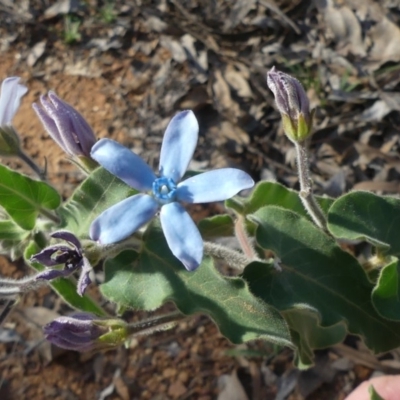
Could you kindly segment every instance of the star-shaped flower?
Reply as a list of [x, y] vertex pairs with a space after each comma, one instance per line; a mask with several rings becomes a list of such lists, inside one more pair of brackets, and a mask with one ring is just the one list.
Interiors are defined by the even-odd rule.
[[182, 262], [187, 270], [192, 271], [200, 265], [203, 255], [203, 242], [196, 225], [180, 203], [202, 203], [226, 200], [241, 191], [252, 187], [255, 183], [248, 174], [240, 170], [232, 168], [225, 168], [207, 172], [197, 175], [180, 182], [192, 157], [197, 143], [199, 126], [193, 112], [189, 110], [178, 113], [170, 122], [166, 130], [162, 144], [158, 177], [140, 157], [115, 141], [103, 138], [93, 146], [91, 153], [92, 158], [114, 175], [133, 188], [148, 193], [134, 195], [107, 209], [94, 220], [90, 229], [90, 237], [102, 244], [111, 244], [125, 239], [153, 218], [159, 210], [162, 228], [169, 247], [174, 255]]

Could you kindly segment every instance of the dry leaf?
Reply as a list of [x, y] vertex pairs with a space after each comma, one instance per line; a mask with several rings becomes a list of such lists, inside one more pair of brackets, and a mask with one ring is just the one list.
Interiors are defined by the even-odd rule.
[[342, 53], [350, 52], [355, 55], [365, 56], [366, 52], [363, 43], [361, 27], [357, 18], [351, 9], [345, 5], [338, 8], [332, 6], [332, 2], [329, 2], [324, 10], [324, 18], [327, 25], [332, 32], [335, 38], [335, 40]]
[[32, 48], [27, 58], [27, 63], [31, 68], [37, 61], [44, 53], [47, 41], [45, 40], [35, 44]]
[[240, 381], [237, 376], [237, 372], [233, 371], [231, 375], [223, 375], [219, 378], [218, 382], [218, 386], [221, 388], [217, 400], [249, 400], [247, 395]]
[[224, 71], [224, 78], [229, 85], [235, 90], [240, 97], [247, 98], [252, 98], [252, 91], [248, 82], [243, 75], [242, 71], [237, 71], [232, 65], [228, 64]]

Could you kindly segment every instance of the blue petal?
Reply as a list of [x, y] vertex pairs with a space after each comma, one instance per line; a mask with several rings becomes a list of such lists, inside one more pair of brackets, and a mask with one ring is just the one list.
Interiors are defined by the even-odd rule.
[[250, 188], [254, 186], [254, 181], [246, 172], [233, 168], [224, 168], [203, 173], [190, 178], [180, 183], [177, 188], [176, 192], [177, 200], [189, 203], [201, 203], [219, 201], [225, 200], [232, 197], [242, 190]]
[[128, 237], [153, 217], [158, 209], [158, 203], [150, 196], [144, 194], [140, 194], [128, 198], [107, 209], [92, 222], [90, 229], [90, 235], [91, 239], [97, 241], [102, 244], [110, 244], [118, 242]]
[[192, 271], [196, 269], [201, 263], [203, 255], [203, 241], [198, 229], [190, 216], [180, 204], [176, 202], [174, 202], [163, 206], [161, 209], [160, 218], [163, 231], [169, 247], [176, 258], [178, 258], [184, 265], [187, 270]]
[[120, 144], [110, 139], [100, 139], [92, 148], [91, 153], [91, 157], [107, 170], [130, 186], [138, 190], [143, 191], [151, 190], [153, 181], [157, 178], [151, 169], [139, 156]]
[[22, 96], [26, 93], [28, 89], [24, 86], [18, 83], [20, 79], [19, 77], [11, 77], [5, 79], [2, 83], [1, 89], [0, 102], [0, 126], [10, 124], [13, 118], [19, 107]]
[[175, 115], [167, 126], [162, 145], [160, 157], [160, 175], [171, 179], [176, 183], [180, 181], [186, 170], [193, 155], [197, 143], [199, 127], [197, 120], [193, 112], [189, 110], [186, 110]]

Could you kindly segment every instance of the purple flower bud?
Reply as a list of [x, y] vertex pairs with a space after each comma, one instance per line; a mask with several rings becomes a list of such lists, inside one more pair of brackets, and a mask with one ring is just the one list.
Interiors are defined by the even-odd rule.
[[56, 319], [51, 322], [44, 327], [44, 333], [47, 340], [59, 347], [64, 348], [69, 350], [84, 351], [92, 350], [95, 347], [96, 341], [101, 335], [107, 333], [108, 329], [97, 325], [93, 322], [97, 317], [95, 315], [87, 313], [77, 313], [67, 317], [63, 316]]
[[81, 114], [70, 105], [62, 100], [53, 92], [49, 92], [48, 98], [41, 96], [41, 101], [42, 107], [35, 103], [32, 106], [46, 130], [62, 149], [71, 156], [81, 156], [90, 157], [90, 152], [92, 147], [96, 141], [93, 131]]
[[70, 350], [81, 351], [81, 352], [105, 349], [114, 347], [124, 342], [128, 336], [127, 324], [123, 320], [115, 319], [101, 319], [90, 313], [76, 313], [68, 317], [63, 316], [55, 319], [44, 327], [44, 333], [47, 340], [59, 347]]
[[68, 245], [56, 244], [45, 248], [39, 253], [32, 256], [30, 260], [32, 262], [37, 262], [49, 267], [53, 267], [57, 265], [64, 264], [64, 269], [59, 269], [47, 268], [36, 276], [36, 280], [42, 279], [45, 280], [52, 280], [57, 278], [70, 276], [71, 274], [80, 269], [81, 271], [77, 289], [78, 294], [82, 296], [88, 286], [91, 282], [89, 275], [92, 267], [87, 259], [83, 254], [83, 250], [79, 239], [71, 233], [66, 231], [58, 231], [50, 235], [54, 238], [62, 239], [68, 243]]
[[310, 111], [310, 106], [308, 98], [304, 89], [300, 82], [292, 76], [277, 70], [273, 67], [267, 74], [267, 83], [270, 89], [274, 94], [277, 107], [282, 117], [283, 127], [286, 134], [292, 141], [303, 141], [311, 134], [312, 125], [313, 111]]

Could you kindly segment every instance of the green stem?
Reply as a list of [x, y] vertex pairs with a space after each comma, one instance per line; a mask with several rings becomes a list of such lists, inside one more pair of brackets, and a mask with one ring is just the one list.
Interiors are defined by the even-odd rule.
[[53, 222], [58, 225], [60, 222], [60, 218], [55, 214], [44, 208], [40, 208], [39, 210], [40, 214], [47, 218]]
[[326, 218], [322, 211], [313, 194], [312, 182], [310, 174], [306, 141], [300, 142], [294, 142], [296, 151], [298, 172], [300, 187], [300, 198], [306, 210], [309, 214], [315, 224], [326, 232], [328, 232]]
[[127, 328], [130, 336], [134, 336], [146, 334], [150, 334], [154, 332], [171, 328], [177, 324], [181, 320], [188, 318], [188, 316], [184, 315], [178, 311], [166, 314], [147, 319], [143, 321], [128, 324]]
[[39, 166], [22, 150], [20, 149], [19, 154], [18, 152], [18, 157], [28, 165], [38, 176], [42, 181], [46, 181], [46, 175], [45, 171], [41, 170]]
[[142, 240], [134, 236], [132, 236], [120, 242], [102, 246], [100, 248], [102, 258], [114, 257], [124, 250], [139, 250], [143, 244]]

